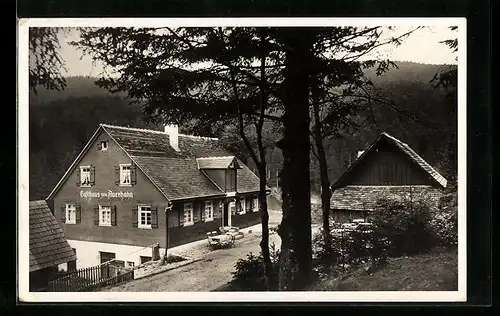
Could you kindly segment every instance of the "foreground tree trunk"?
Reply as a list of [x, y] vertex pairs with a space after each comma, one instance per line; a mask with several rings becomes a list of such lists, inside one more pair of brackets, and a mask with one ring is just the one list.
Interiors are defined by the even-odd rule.
[[285, 88], [284, 93], [283, 138], [278, 142], [278, 146], [283, 152], [283, 166], [280, 177], [283, 203], [283, 218], [278, 232], [282, 241], [280, 256], [279, 289], [283, 291], [301, 290], [311, 281], [312, 269], [311, 227], [310, 184], [310, 168], [309, 106], [308, 102], [309, 92], [307, 63], [310, 59], [309, 55], [310, 43], [307, 38], [307, 31], [300, 29], [296, 30], [288, 30], [285, 40], [287, 47], [285, 62], [284, 79]]
[[260, 184], [258, 197], [259, 201], [259, 210], [261, 215], [262, 235], [260, 245], [262, 253], [264, 264], [264, 274], [266, 286], [267, 290], [271, 290], [275, 288], [275, 281], [273, 277], [272, 268], [272, 263], [270, 258], [269, 241], [269, 216], [267, 202], [266, 186], [267, 184], [266, 177], [266, 173], [265, 162], [259, 166], [259, 182]]
[[321, 190], [322, 212], [322, 219], [323, 235], [326, 251], [330, 251], [331, 247], [330, 236], [330, 224], [329, 220], [330, 216], [330, 203], [331, 193], [326, 154], [323, 144], [323, 139], [319, 109], [319, 105], [317, 103], [313, 103], [314, 127], [313, 137], [317, 153], [317, 158], [319, 163], [320, 175]]

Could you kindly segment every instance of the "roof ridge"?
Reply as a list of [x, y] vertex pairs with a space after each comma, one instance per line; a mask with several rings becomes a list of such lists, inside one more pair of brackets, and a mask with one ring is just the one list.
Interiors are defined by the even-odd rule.
[[[163, 131], [139, 128], [131, 127], [120, 126], [102, 123], [101, 122], [100, 126], [104, 127], [121, 129], [125, 130], [136, 131], [147, 132], [160, 134], [169, 135], [169, 134]], [[178, 136], [194, 138], [208, 140], [219, 140], [218, 138], [208, 137], [183, 134], [181, 134], [179, 132]]]
[[191, 135], [183, 134], [178, 134], [178, 136], [193, 138], [197, 139], [208, 140], [219, 140], [219, 138], [210, 137], [202, 136]]
[[208, 157], [198, 157], [195, 159], [222, 159], [231, 158], [235, 158], [235, 156], [210, 156]]
[[114, 128], [126, 130], [135, 131], [149, 132], [153, 133], [162, 134], [169, 135], [163, 131], [159, 131], [155, 130], [138, 128], [129, 127], [121, 126], [114, 125], [101, 123], [100, 126], [110, 128]]

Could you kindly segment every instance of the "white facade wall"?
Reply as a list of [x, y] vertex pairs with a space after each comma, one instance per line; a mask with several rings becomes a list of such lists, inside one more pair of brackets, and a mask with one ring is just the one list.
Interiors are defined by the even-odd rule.
[[[126, 245], [107, 243], [94, 242], [75, 240], [68, 240], [69, 245], [76, 250], [77, 261], [76, 262], [76, 268], [79, 269], [99, 265], [100, 263], [100, 252], [105, 252], [114, 253], [116, 260], [121, 260], [126, 262], [134, 262], [135, 266], [141, 264], [140, 256], [152, 257], [152, 246], [147, 247], [143, 247]], [[163, 256], [165, 252], [165, 248], [160, 248], [160, 256]], [[58, 267], [66, 270], [68, 265], [63, 264]]]

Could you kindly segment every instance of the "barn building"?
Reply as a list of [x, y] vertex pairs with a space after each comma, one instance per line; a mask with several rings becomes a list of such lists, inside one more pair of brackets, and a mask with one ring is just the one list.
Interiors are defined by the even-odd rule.
[[358, 157], [337, 181], [332, 185], [331, 208], [333, 220], [337, 223], [350, 221], [354, 219], [367, 219], [374, 210], [377, 202], [380, 198], [411, 200], [424, 199], [437, 203], [447, 185], [447, 180], [412, 149], [405, 143], [386, 133], [382, 133], [367, 149], [358, 153]]
[[50, 279], [58, 273], [60, 265], [66, 265], [69, 269], [76, 268], [76, 262], [77, 258], [75, 253], [68, 243], [65, 235], [45, 200], [29, 201], [29, 255], [30, 291], [38, 291], [45, 290]]
[[261, 222], [258, 203], [259, 179], [248, 167], [221, 146], [218, 139], [179, 134], [177, 126], [169, 125], [162, 131], [141, 129], [101, 124], [86, 145], [47, 198], [71, 245], [78, 255], [77, 268], [92, 266], [114, 259], [126, 266], [132, 266], [151, 260], [151, 246], [159, 242], [161, 255], [169, 248], [205, 238], [207, 232], [216, 230], [221, 226], [235, 226], [244, 228]]

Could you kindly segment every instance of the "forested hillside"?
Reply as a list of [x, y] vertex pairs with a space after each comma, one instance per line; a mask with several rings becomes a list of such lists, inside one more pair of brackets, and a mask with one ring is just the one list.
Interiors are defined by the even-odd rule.
[[[112, 95], [105, 90], [94, 85], [93, 78], [79, 77], [67, 78], [67, 89], [60, 91], [39, 90], [38, 95], [30, 95], [30, 199], [41, 199], [45, 198], [84, 146], [100, 123], [157, 129], [161, 129], [161, 126], [145, 123], [142, 118], [140, 106], [132, 105], [121, 95]], [[442, 162], [443, 152], [456, 119], [456, 115], [443, 90], [433, 88], [430, 82], [436, 72], [450, 66], [420, 64], [404, 62], [398, 62], [398, 69], [393, 69], [378, 78], [372, 70], [367, 70], [367, 74], [372, 80], [377, 94], [390, 101], [390, 105], [379, 103], [374, 103], [370, 115], [375, 119], [367, 122], [354, 134], [339, 140], [325, 140], [328, 154], [331, 182], [335, 181], [356, 156], [356, 152], [365, 148], [382, 131], [387, 132], [407, 143], [432, 164], [439, 168]], [[276, 186], [276, 176], [281, 164], [281, 151], [273, 147], [273, 140], [279, 137], [270, 127], [267, 134], [269, 149], [268, 154], [270, 186]], [[237, 144], [235, 136], [226, 130], [226, 134], [216, 135], [227, 141], [229, 146], [239, 152], [240, 158], [250, 162]], [[315, 189], [319, 188], [318, 179], [317, 162], [312, 158], [311, 176]], [[397, 105], [396, 110], [391, 105]]]

